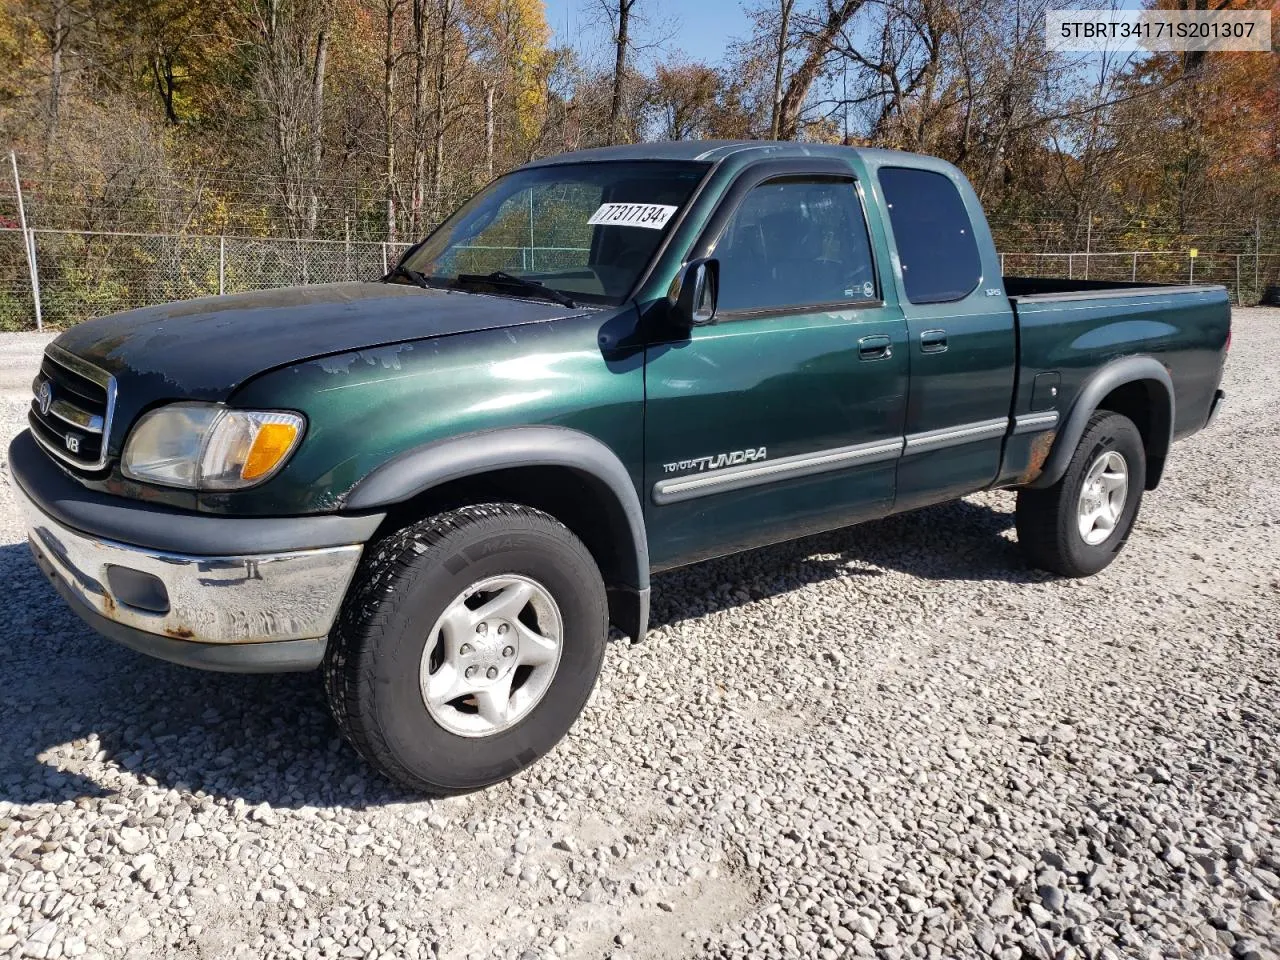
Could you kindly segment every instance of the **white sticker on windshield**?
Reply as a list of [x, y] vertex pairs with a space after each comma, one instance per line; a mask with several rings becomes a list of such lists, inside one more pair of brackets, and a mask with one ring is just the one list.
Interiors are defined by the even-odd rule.
[[676, 210], [676, 206], [656, 204], [632, 203], [606, 203], [601, 205], [589, 219], [588, 225], [613, 225], [632, 226], [653, 229], [662, 229]]

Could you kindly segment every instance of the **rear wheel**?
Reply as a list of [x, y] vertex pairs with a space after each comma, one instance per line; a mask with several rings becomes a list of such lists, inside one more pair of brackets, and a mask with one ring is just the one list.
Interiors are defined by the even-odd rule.
[[1061, 481], [1046, 489], [1023, 489], [1018, 492], [1016, 523], [1019, 542], [1032, 565], [1066, 576], [1079, 577], [1095, 574], [1112, 562], [1126, 542], [1138, 514], [1145, 482], [1145, 453], [1140, 433], [1128, 417], [1100, 410], [1092, 416]]
[[590, 553], [576, 536], [546, 513], [515, 504], [483, 504], [450, 511], [405, 528], [371, 549], [331, 636], [324, 672], [330, 705], [343, 734], [364, 758], [399, 783], [432, 793], [466, 792], [506, 779], [540, 758], [560, 741], [584, 707], [600, 671], [608, 625], [605, 588]]

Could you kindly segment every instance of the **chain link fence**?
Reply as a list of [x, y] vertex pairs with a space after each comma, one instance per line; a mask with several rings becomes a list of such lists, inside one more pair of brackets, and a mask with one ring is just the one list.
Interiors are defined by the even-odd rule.
[[1221, 284], [1230, 291], [1232, 300], [1237, 305], [1255, 304], [1262, 300], [1266, 290], [1280, 282], [1280, 254], [1218, 253], [1198, 251], [1194, 258], [1188, 250], [1175, 251], [1131, 251], [1043, 253], [1001, 253], [1002, 273], [1006, 276], [1040, 276], [1095, 280], [1156, 283], [1204, 283]]
[[[60, 328], [97, 316], [170, 301], [304, 284], [376, 278], [383, 275], [409, 245], [378, 242], [92, 232], [55, 230], [31, 230], [43, 325]], [[0, 329], [32, 329], [35, 324], [33, 289], [21, 230], [0, 229]]]
[[[282, 238], [100, 232], [38, 229], [30, 231], [43, 325], [59, 329], [93, 317], [168, 301], [302, 284], [378, 278], [396, 261], [409, 244], [353, 240], [299, 240]], [[1169, 283], [1209, 282], [1227, 285], [1236, 304], [1257, 303], [1267, 288], [1280, 282], [1280, 254], [1201, 253], [1194, 259], [1185, 252], [1002, 253], [1003, 274]], [[0, 330], [28, 330], [36, 327], [36, 303], [24, 234], [17, 228], [0, 228]], [[553, 269], [581, 258], [577, 248], [476, 248], [468, 251], [460, 268], [481, 273], [493, 269]]]
[[17, 229], [0, 229], [0, 328], [7, 331], [33, 329], [36, 323], [33, 291], [29, 269], [27, 247], [27, 235]]

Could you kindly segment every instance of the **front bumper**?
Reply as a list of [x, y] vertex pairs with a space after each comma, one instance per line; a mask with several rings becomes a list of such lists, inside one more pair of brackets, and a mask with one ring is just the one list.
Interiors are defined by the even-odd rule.
[[[144, 653], [200, 668], [242, 672], [301, 670], [318, 666], [324, 654], [326, 636], [335, 620], [364, 548], [361, 542], [262, 552], [228, 552], [220, 555], [192, 554], [131, 544], [69, 526], [50, 514], [67, 509], [66, 500], [54, 500], [46, 510], [31, 463], [11, 456], [11, 468], [17, 481], [12, 487], [25, 516], [29, 542], [38, 565], [79, 616], [104, 635]], [[128, 501], [112, 497], [116, 510], [127, 509]], [[140, 527], [149, 506], [138, 504]], [[214, 518], [198, 517], [202, 524]]]

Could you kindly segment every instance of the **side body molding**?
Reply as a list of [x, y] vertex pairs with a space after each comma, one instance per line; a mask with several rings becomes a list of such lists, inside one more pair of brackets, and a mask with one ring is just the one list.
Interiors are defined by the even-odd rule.
[[1128, 356], [1108, 363], [1095, 373], [1081, 388], [1045, 462], [1042, 472], [1029, 486], [1036, 489], [1052, 486], [1065, 474], [1070, 460], [1087, 426], [1088, 421], [1106, 396], [1117, 388], [1129, 383], [1144, 382], [1150, 383], [1149, 390], [1151, 426], [1147, 444], [1148, 471], [1146, 489], [1154, 489], [1159, 482], [1167, 453], [1172, 443], [1174, 418], [1174, 387], [1169, 373], [1159, 361], [1150, 356]]
[[343, 503], [346, 510], [359, 511], [401, 503], [443, 484], [495, 471], [531, 467], [551, 467], [569, 469], [587, 484], [599, 505], [599, 523], [614, 553], [603, 574], [608, 588], [611, 619], [620, 630], [639, 641], [647, 630], [650, 589], [650, 569], [642, 505], [627, 470], [614, 452], [600, 440], [581, 431], [557, 426], [520, 426], [479, 432], [430, 443], [403, 453], [374, 469], [348, 492]]

